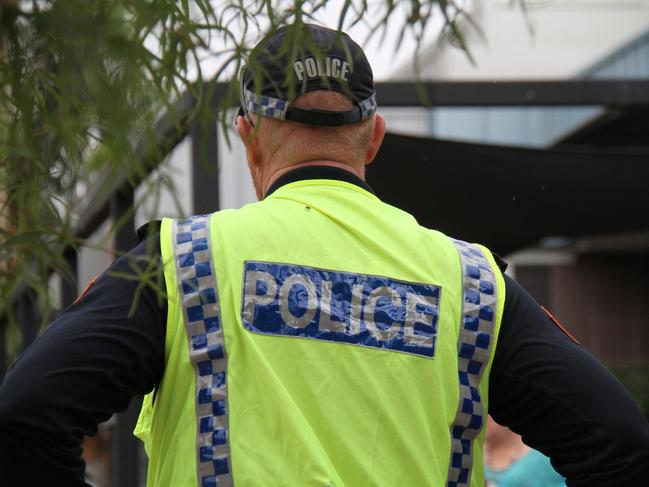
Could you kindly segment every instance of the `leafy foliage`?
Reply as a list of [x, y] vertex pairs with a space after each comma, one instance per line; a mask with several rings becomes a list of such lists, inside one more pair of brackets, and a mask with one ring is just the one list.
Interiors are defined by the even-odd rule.
[[[164, 148], [144, 155], [138, 147], [160, 148], [160, 135], [154, 131], [154, 122], [165, 112], [181, 132], [190, 120], [219, 116], [225, 124], [226, 110], [213, 111], [209, 102], [214, 85], [209, 81], [233, 79], [247, 57], [249, 47], [264, 34], [289, 23], [294, 31], [287, 36], [301, 46], [302, 24], [315, 20], [331, 0], [291, 1], [267, 0], [6, 0], [0, 3], [0, 236], [0, 315], [12, 321], [12, 302], [19, 293], [30, 290], [38, 297], [45, 323], [54, 304], [48, 289], [48, 277], [53, 271], [68, 277], [72, 274], [64, 259], [65, 253], [85, 245], [78, 220], [86, 205], [100, 194], [109, 190], [121, 176], [134, 186], [145, 179], [153, 167], [164, 158]], [[371, 4], [366, 0], [342, 0], [338, 14], [338, 27], [345, 29], [359, 23], [369, 24], [371, 36], [384, 36], [389, 27], [420, 41], [434, 15], [442, 18], [449, 36], [463, 45], [458, 22], [464, 13], [452, 0], [386, 0]], [[237, 83], [232, 81], [222, 105], [231, 106], [239, 98]], [[195, 101], [188, 110], [178, 110], [176, 103], [188, 92]]]

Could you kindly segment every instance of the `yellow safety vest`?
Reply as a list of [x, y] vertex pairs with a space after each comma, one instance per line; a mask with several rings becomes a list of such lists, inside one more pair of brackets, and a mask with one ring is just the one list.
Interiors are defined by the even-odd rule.
[[483, 487], [482, 448], [488, 396], [488, 377], [503, 309], [505, 283], [488, 249], [452, 239], [418, 225], [413, 216], [386, 204], [357, 185], [335, 180], [303, 180], [285, 185], [259, 203], [184, 220], [163, 220], [161, 243], [168, 297], [165, 373], [156, 395], [146, 396], [136, 431], [149, 456], [148, 486], [286, 486], [305, 487], [412, 486]]

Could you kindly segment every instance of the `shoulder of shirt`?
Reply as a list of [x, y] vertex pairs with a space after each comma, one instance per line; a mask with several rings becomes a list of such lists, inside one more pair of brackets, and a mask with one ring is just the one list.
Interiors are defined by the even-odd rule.
[[505, 272], [508, 266], [508, 263], [501, 257], [497, 254], [496, 253], [492, 253], [494, 259], [501, 272]]
[[153, 236], [160, 233], [160, 231], [162, 220], [152, 220], [139, 227], [136, 231], [139, 241], [140, 242], [144, 241], [147, 237]]

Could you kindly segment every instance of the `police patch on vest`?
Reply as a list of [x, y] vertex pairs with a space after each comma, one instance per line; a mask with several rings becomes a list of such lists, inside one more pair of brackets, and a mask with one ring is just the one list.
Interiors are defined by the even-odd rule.
[[440, 286], [405, 282], [383, 277], [327, 270], [297, 265], [247, 261], [244, 265], [244, 284], [242, 306], [242, 319], [244, 327], [252, 332], [270, 335], [301, 337], [334, 342], [339, 342], [408, 353], [434, 358], [439, 310]]

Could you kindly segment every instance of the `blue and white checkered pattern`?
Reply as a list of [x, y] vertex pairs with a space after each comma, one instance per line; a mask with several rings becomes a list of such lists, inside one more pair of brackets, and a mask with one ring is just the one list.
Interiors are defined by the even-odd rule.
[[362, 115], [362, 120], [365, 120], [372, 116], [377, 110], [377, 104], [376, 99], [374, 94], [372, 96], [360, 102], [359, 105]]
[[173, 222], [174, 251], [181, 302], [189, 346], [190, 359], [195, 369], [196, 379], [197, 450], [198, 478], [198, 487], [221, 487], [233, 485], [229, 458], [226, 365], [227, 359], [223, 331], [220, 320], [220, 310], [210, 243], [209, 215], [203, 215]]
[[[286, 115], [289, 104], [287, 101], [269, 96], [265, 95], [259, 95], [254, 92], [244, 87], [244, 101], [246, 105], [246, 111], [263, 115], [269, 117], [284, 120]], [[362, 116], [361, 120], [365, 120], [372, 116], [377, 111], [377, 103], [374, 94], [372, 96], [363, 101], [359, 102]]]
[[265, 116], [282, 120], [285, 119], [286, 113], [288, 106], [288, 102], [280, 99], [265, 95], [259, 95], [252, 91], [245, 88], [244, 89], [246, 108], [248, 112], [260, 114]]
[[459, 252], [463, 278], [463, 302], [461, 328], [458, 345], [458, 371], [460, 390], [458, 411], [451, 429], [451, 455], [447, 487], [461, 487], [470, 485], [473, 460], [472, 455], [472, 441], [479, 433], [484, 423], [484, 408], [479, 389], [482, 374], [490, 356], [495, 326], [497, 297], [495, 274], [484, 253], [479, 247], [459, 240], [452, 240]]

